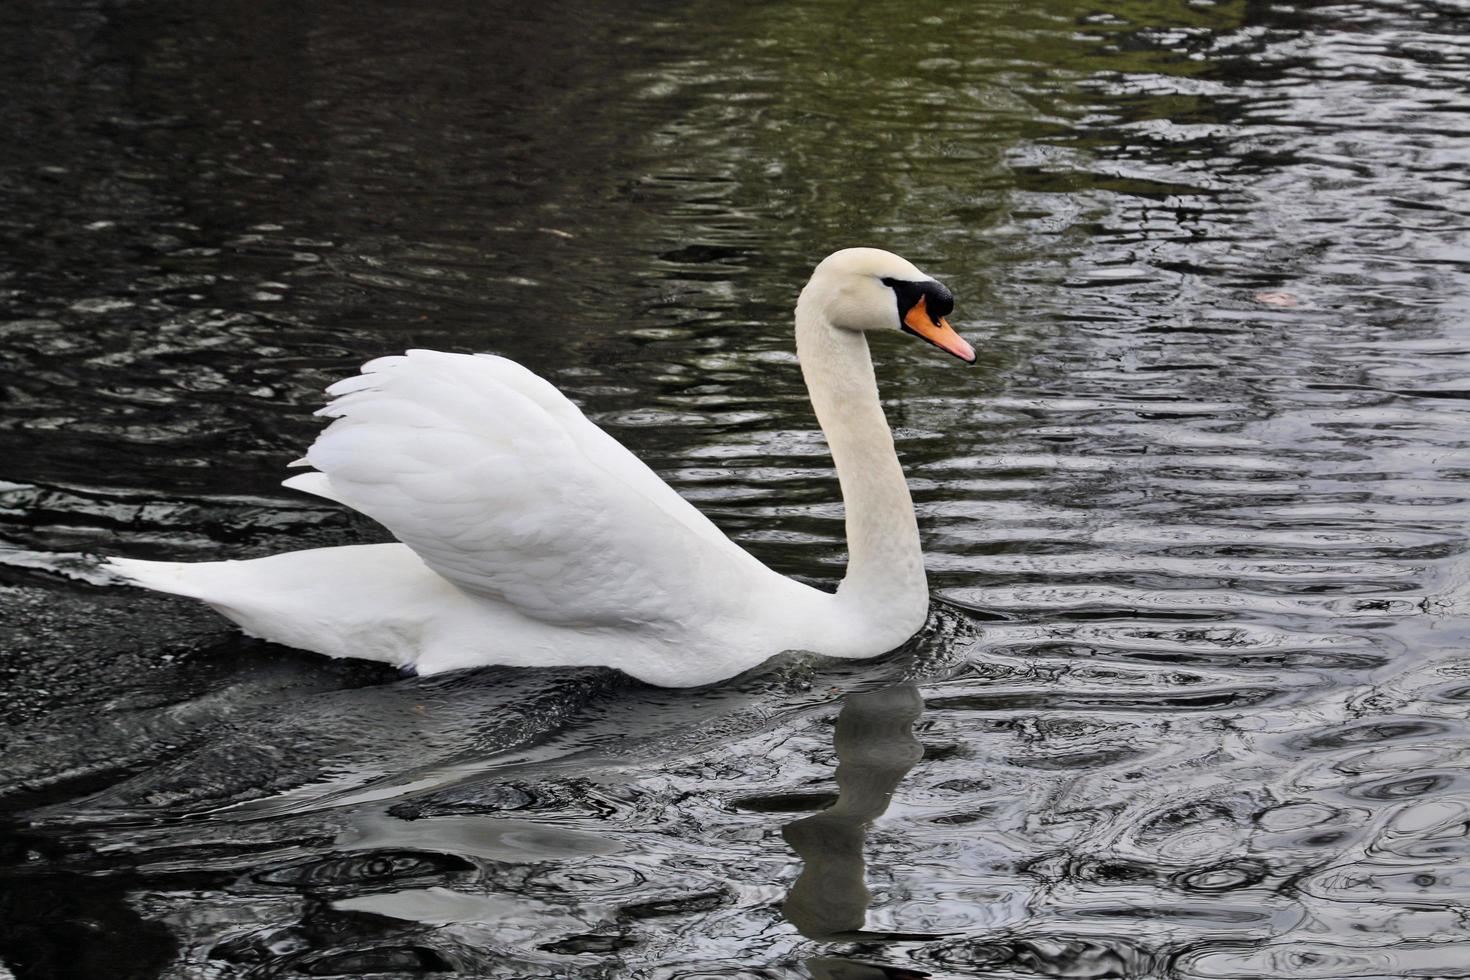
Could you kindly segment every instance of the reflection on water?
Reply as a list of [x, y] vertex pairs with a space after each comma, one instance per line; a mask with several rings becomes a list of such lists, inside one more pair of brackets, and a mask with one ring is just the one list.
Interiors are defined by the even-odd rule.
[[[1454, 0], [1277, 4], [1240, 0], [715, 4], [706, 0], [382, 5], [21, 0], [0, 9], [0, 198], [0, 705], [7, 728], [0, 791], [0, 960], [17, 978], [467, 974], [542, 977], [878, 976], [1360, 980], [1464, 973], [1467, 790], [1470, 288], [1470, 31]], [[829, 585], [843, 562], [841, 507], [792, 356], [790, 305], [816, 257], [859, 241], [891, 247], [947, 280], [982, 363], [964, 371], [900, 341], [874, 346], [883, 393], [915, 494], [937, 603], [927, 632], [894, 657], [845, 665], [788, 657], [705, 692], [657, 692], [608, 672], [489, 672], [403, 681], [371, 664], [327, 662], [245, 640], [190, 603], [90, 584], [79, 551], [208, 559], [381, 539], [379, 528], [277, 485], [312, 433], [322, 385], [370, 357], [408, 346], [500, 351], [547, 375], [765, 562]], [[924, 758], [859, 846], [820, 812], [865, 813], [847, 758], [835, 787], [832, 721], [907, 683], [922, 693]], [[801, 867], [780, 834], [793, 821], [815, 835], [846, 888], [781, 914]]]
[[923, 755], [923, 747], [911, 733], [912, 723], [922, 714], [923, 702], [916, 685], [904, 684], [873, 692], [848, 694], [837, 717], [834, 741], [837, 758], [836, 779], [840, 794], [827, 810], [783, 825], [782, 836], [803, 861], [803, 872], [791, 887], [782, 913], [802, 934], [814, 939], [838, 938], [862, 930], [871, 896], [864, 881], [865, 864], [863, 849], [868, 826], [886, 811], [898, 784]]

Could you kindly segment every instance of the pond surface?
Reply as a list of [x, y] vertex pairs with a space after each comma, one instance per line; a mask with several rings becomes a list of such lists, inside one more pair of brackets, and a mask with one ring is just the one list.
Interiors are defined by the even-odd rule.
[[[796, 3], [132, 3], [23, 0], [0, 13], [0, 480], [0, 710], [6, 722], [0, 808], [0, 977], [464, 976], [553, 978], [1374, 978], [1470, 976], [1470, 542], [1470, 8], [1463, 0]], [[949, 283], [981, 362], [969, 369], [915, 342], [874, 345], [884, 396], [919, 508], [936, 603], [925, 633], [890, 657], [845, 665], [792, 654], [712, 689], [663, 692], [605, 671], [480, 671], [418, 679], [251, 642], [190, 602], [99, 584], [82, 553], [205, 560], [385, 538], [372, 523], [277, 485], [316, 429], [322, 387], [368, 358], [412, 346], [504, 352], [551, 379], [750, 550], [783, 572], [830, 586], [844, 565], [837, 486], [793, 361], [790, 307], [815, 260], [850, 243], [887, 246]]]

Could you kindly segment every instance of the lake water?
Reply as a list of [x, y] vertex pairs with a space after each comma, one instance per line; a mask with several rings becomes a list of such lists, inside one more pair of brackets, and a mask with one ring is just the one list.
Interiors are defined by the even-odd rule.
[[[1470, 5], [1463, 0], [792, 3], [133, 3], [21, 0], [0, 13], [0, 543], [0, 715], [0, 977], [219, 978], [458, 975], [539, 978], [1441, 978], [1470, 976], [1470, 383]], [[412, 346], [503, 352], [550, 378], [746, 547], [782, 572], [830, 586], [844, 565], [837, 486], [794, 362], [790, 315], [796, 292], [819, 257], [851, 243], [892, 248], [952, 286], [958, 327], [981, 352], [973, 369], [901, 337], [874, 344], [882, 390], [919, 509], [936, 603], [927, 630], [897, 654], [858, 664], [787, 655], [728, 683], [690, 692], [649, 689], [610, 671], [481, 671], [401, 681], [384, 666], [320, 658], [250, 641], [190, 602], [94, 583], [81, 553], [203, 560], [383, 539], [381, 528], [277, 484], [316, 430], [321, 388], [368, 358]]]

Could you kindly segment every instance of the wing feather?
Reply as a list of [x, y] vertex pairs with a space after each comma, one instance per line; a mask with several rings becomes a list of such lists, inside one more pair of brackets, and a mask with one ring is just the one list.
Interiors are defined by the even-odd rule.
[[466, 590], [507, 603], [529, 617], [567, 625], [651, 625], [725, 613], [746, 598], [750, 577], [769, 573], [549, 383], [514, 362], [495, 356], [414, 351], [366, 363], [363, 373], [330, 386], [331, 402], [319, 413], [333, 419], [305, 456], [317, 472], [292, 477], [287, 484], [346, 504], [378, 520], [436, 571]]

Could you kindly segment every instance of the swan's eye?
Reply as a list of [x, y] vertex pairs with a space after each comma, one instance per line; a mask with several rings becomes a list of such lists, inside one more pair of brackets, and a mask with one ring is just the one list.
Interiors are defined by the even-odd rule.
[[885, 277], [880, 282], [894, 290], [897, 301], [898, 324], [901, 330], [909, 312], [923, 295], [918, 282]]

